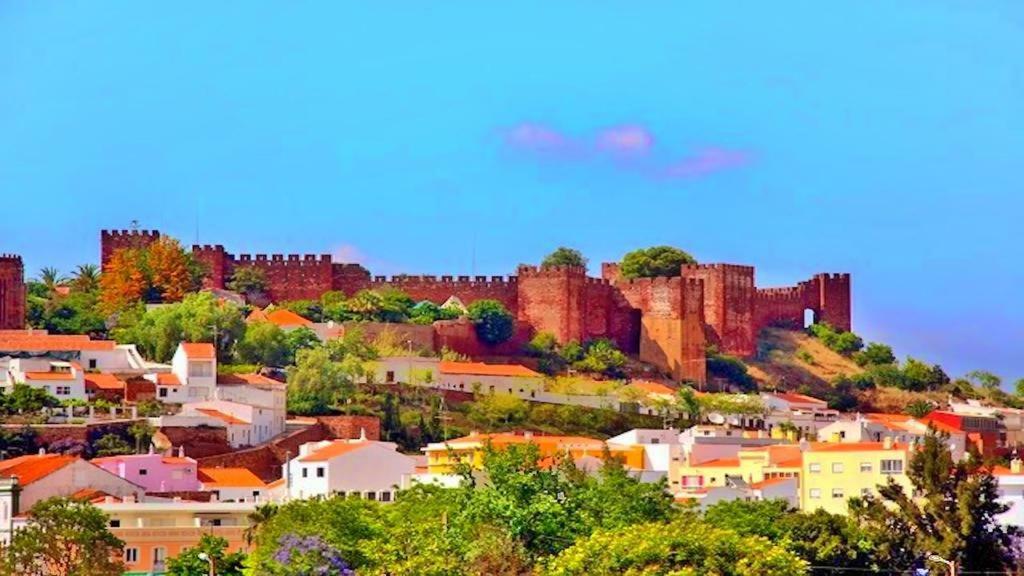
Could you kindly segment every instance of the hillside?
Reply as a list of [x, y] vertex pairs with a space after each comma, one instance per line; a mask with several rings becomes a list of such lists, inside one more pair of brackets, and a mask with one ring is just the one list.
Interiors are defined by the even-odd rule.
[[792, 390], [803, 387], [808, 387], [815, 391], [821, 392], [830, 388], [830, 382], [836, 377], [842, 375], [855, 375], [864, 371], [850, 359], [831, 350], [818, 340], [801, 331], [767, 328], [761, 332], [758, 343], [758, 354], [756, 359], [746, 361], [751, 375], [764, 387]]

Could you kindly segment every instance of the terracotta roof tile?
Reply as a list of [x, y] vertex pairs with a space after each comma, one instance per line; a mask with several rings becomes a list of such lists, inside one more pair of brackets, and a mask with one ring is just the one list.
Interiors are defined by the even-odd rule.
[[212, 343], [186, 343], [184, 342], [180, 344], [186, 356], [191, 359], [196, 360], [211, 360], [216, 358], [215, 349]]
[[205, 488], [231, 487], [250, 488], [263, 488], [267, 485], [250, 470], [246, 468], [199, 468], [198, 473], [199, 479], [203, 484]]
[[112, 374], [106, 373], [86, 373], [84, 376], [85, 386], [87, 391], [104, 390], [115, 390], [120, 391], [125, 388], [125, 382], [121, 380]]
[[290, 310], [283, 308], [277, 308], [265, 314], [266, 320], [280, 327], [301, 326], [312, 326], [313, 322], [306, 318]]
[[739, 458], [722, 458], [708, 461], [694, 465], [697, 467], [739, 467], [740, 463]]
[[814, 452], [851, 452], [872, 451], [895, 450], [906, 450], [906, 445], [893, 442], [889, 448], [885, 448], [884, 442], [853, 442], [851, 443], [811, 443], [810, 450]]
[[439, 364], [439, 371], [443, 374], [455, 374], [468, 375], [491, 376], [534, 377], [540, 377], [540, 374], [522, 365], [510, 364], [489, 364], [474, 362], [464, 362], [442, 361]]
[[275, 388], [285, 386], [285, 383], [281, 382], [260, 374], [249, 373], [247, 374], [222, 374], [217, 376], [217, 384], [230, 386], [235, 385], [248, 385], [261, 388]]
[[40, 455], [28, 455], [6, 460], [0, 461], [0, 477], [16, 477], [20, 485], [27, 485], [45, 477], [77, 460], [77, 457], [55, 454], [44, 454]]
[[246, 421], [214, 409], [200, 408], [196, 408], [196, 411], [213, 418], [215, 418], [230, 424], [241, 424], [246, 425], [251, 423]]
[[167, 386], [181, 386], [181, 383], [179, 379], [176, 374], [170, 373], [157, 373], [156, 376], [156, 380], [158, 385]]
[[113, 341], [91, 340], [87, 335], [52, 335], [29, 331], [6, 331], [0, 334], [0, 350], [9, 351], [102, 351], [113, 350], [117, 344]]
[[775, 392], [770, 394], [775, 397], [790, 403], [804, 403], [827, 404], [827, 402], [823, 400], [809, 396], [801, 394], [789, 392]]
[[74, 374], [67, 372], [42, 372], [35, 371], [31, 372], [25, 372], [24, 376], [26, 380], [62, 381], [73, 381], [77, 379]]
[[795, 481], [797, 479], [794, 477], [775, 477], [751, 484], [750, 483], [750, 487], [756, 489], [760, 489], [769, 486], [774, 485], [793, 480]]
[[303, 457], [299, 458], [299, 462], [317, 462], [326, 461], [331, 459], [360, 449], [371, 444], [365, 441], [361, 442], [350, 442], [343, 440], [337, 440]]

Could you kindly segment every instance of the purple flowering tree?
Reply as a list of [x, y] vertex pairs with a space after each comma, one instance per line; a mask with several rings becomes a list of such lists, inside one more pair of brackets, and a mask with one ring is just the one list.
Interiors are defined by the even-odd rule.
[[278, 546], [273, 556], [273, 576], [355, 576], [355, 572], [342, 557], [341, 552], [318, 536], [301, 536], [293, 534], [287, 534], [278, 539]]

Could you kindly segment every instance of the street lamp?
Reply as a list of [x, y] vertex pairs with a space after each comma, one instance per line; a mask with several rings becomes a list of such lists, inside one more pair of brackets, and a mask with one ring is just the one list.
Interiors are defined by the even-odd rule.
[[929, 560], [934, 562], [943, 564], [948, 567], [950, 576], [956, 576], [956, 565], [955, 561], [948, 560], [936, 554], [931, 554], [928, 558]]
[[215, 563], [214, 558], [205, 552], [201, 552], [197, 555], [200, 560], [208, 562], [209, 566], [209, 576], [216, 576], [215, 567]]

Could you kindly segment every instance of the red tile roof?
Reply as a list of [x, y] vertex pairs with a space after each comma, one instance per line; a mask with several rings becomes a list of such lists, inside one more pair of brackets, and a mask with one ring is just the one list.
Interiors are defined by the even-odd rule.
[[181, 384], [180, 380], [175, 374], [171, 373], [157, 373], [156, 378], [157, 384], [164, 386], [180, 386]]
[[723, 458], [719, 459], [715, 459], [694, 465], [700, 467], [739, 467], [740, 463], [739, 458]]
[[74, 374], [67, 372], [42, 372], [34, 371], [32, 372], [25, 372], [24, 376], [26, 380], [37, 380], [60, 381], [74, 381], [76, 378]]
[[489, 364], [474, 362], [463, 362], [441, 361], [439, 365], [439, 371], [443, 374], [453, 374], [487, 376], [533, 377], [540, 377], [540, 374], [522, 365], [508, 364]]
[[246, 468], [199, 468], [198, 473], [199, 480], [204, 484], [204, 488], [236, 487], [241, 488], [263, 488], [267, 485], [250, 470]]
[[125, 387], [125, 382], [121, 380], [112, 374], [106, 373], [86, 373], [84, 376], [86, 390], [89, 392], [97, 390], [111, 390], [122, 391]]
[[796, 480], [796, 477], [775, 477], [751, 484], [750, 485], [751, 488], [758, 489], [773, 485], [778, 484], [792, 480]]
[[265, 314], [266, 320], [280, 327], [299, 326], [311, 326], [313, 322], [290, 310], [283, 308], [277, 308]]
[[245, 374], [219, 374], [217, 377], [217, 384], [230, 386], [235, 385], [248, 385], [263, 388], [275, 388], [285, 386], [284, 383], [260, 374], [250, 373]]
[[77, 457], [55, 454], [43, 454], [41, 455], [28, 455], [6, 460], [0, 461], [0, 477], [16, 477], [20, 485], [24, 486], [43, 478], [79, 459]]
[[854, 442], [850, 443], [811, 443], [810, 450], [816, 452], [849, 452], [872, 451], [895, 450], [907, 450], [906, 445], [893, 442], [888, 449], [883, 442]]
[[827, 405], [827, 402], [823, 400], [802, 394], [787, 392], [772, 392], [771, 395], [784, 401], [791, 403], [801, 404], [808, 403], [820, 404]]
[[211, 360], [216, 358], [215, 349], [212, 343], [186, 343], [184, 342], [180, 344], [185, 354], [189, 359], [198, 360]]
[[86, 335], [51, 335], [37, 331], [5, 331], [0, 334], [0, 350], [9, 351], [100, 351], [113, 350], [116, 344], [114, 341], [92, 340]]
[[214, 409], [197, 408], [196, 411], [213, 418], [219, 419], [229, 424], [249, 424], [251, 423], [233, 416]]
[[299, 459], [300, 462], [317, 462], [326, 461], [331, 459], [363, 448], [369, 445], [369, 442], [350, 442], [343, 440], [335, 440], [329, 444]]
[[633, 381], [630, 385], [651, 394], [674, 395], [677, 391], [670, 387], [660, 383], [648, 381], [639, 380], [637, 381]]

